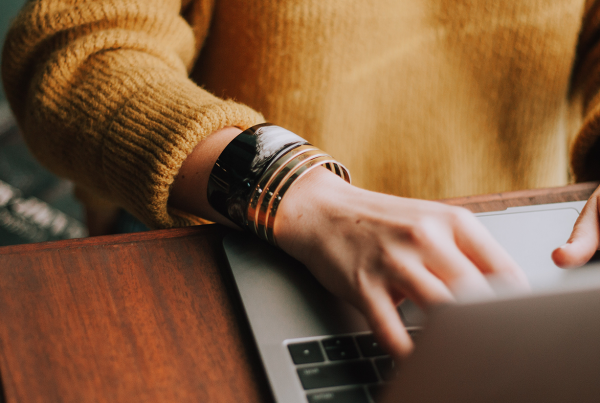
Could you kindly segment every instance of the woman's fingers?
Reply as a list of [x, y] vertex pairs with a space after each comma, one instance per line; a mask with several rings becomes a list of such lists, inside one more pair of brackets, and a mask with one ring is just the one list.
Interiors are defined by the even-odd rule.
[[572, 268], [581, 266], [588, 262], [589, 260], [598, 249], [600, 238], [598, 200], [600, 196], [598, 189], [588, 201], [584, 207], [574, 226], [573, 232], [566, 244], [554, 250], [552, 254], [552, 258], [557, 266], [564, 268]]
[[440, 278], [436, 277], [434, 274], [424, 267], [422, 263], [412, 262], [412, 264], [404, 263], [397, 263], [402, 261], [403, 256], [403, 251], [396, 251], [395, 255], [391, 256], [397, 260], [393, 263], [394, 267], [389, 276], [389, 287], [400, 290], [400, 292], [422, 308], [437, 304], [456, 302], [453, 294]]
[[429, 270], [444, 282], [452, 293], [456, 300], [461, 301], [484, 297], [493, 297], [495, 294], [484, 276], [478, 267], [473, 264], [455, 245], [440, 243], [428, 256], [427, 263]]
[[395, 302], [388, 291], [384, 288], [377, 287], [366, 290], [362, 303], [362, 309], [376, 338], [386, 350], [390, 352], [394, 358], [400, 360], [407, 357], [413, 351], [413, 344], [411, 339], [400, 318]]
[[457, 245], [465, 255], [483, 273], [508, 286], [515, 287], [519, 289], [526, 290], [530, 289], [527, 278], [523, 271], [510, 255], [503, 249], [487, 230], [470, 212], [464, 210], [464, 213], [459, 214], [455, 226], [456, 239]]
[[414, 247], [419, 251], [423, 264], [451, 290], [455, 297], [462, 297], [457, 293], [467, 292], [481, 296], [494, 296], [493, 292], [481, 271], [458, 247], [455, 241], [457, 228], [459, 224], [454, 213], [458, 211], [462, 214], [462, 210], [449, 209], [443, 220], [422, 220], [416, 228], [412, 231]]

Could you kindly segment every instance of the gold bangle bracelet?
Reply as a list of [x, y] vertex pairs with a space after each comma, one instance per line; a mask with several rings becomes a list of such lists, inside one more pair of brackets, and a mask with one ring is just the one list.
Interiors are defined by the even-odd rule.
[[268, 187], [264, 189], [260, 203], [257, 207], [257, 219], [255, 223], [257, 230], [257, 235], [264, 240], [268, 240], [267, 235], [267, 225], [269, 212], [269, 208], [272, 202], [273, 198], [277, 191], [288, 179], [295, 171], [307, 162], [320, 157], [330, 157], [321, 150], [316, 149], [305, 153], [294, 156], [283, 168], [273, 180]]
[[310, 145], [303, 145], [289, 151], [272, 164], [259, 180], [251, 195], [246, 216], [246, 227], [257, 234], [258, 228], [256, 224], [258, 220], [259, 207], [267, 192], [264, 191], [269, 188], [272, 182], [293, 158], [300, 154], [317, 152], [321, 153], [321, 151], [315, 147]]
[[[244, 190], [238, 187], [236, 191], [227, 190], [224, 185], [212, 192], [216, 203], [225, 195], [231, 199], [246, 191], [246, 207], [242, 210], [242, 214], [236, 214], [238, 224], [254, 233], [260, 238], [276, 246], [277, 244], [274, 234], [274, 228], [278, 209], [284, 195], [296, 180], [318, 166], [323, 166], [350, 183], [350, 175], [347, 169], [326, 153], [308, 143], [299, 141], [286, 144], [281, 148], [281, 154], [274, 157], [262, 173], [253, 182], [247, 179]], [[254, 166], [246, 161], [246, 165], [238, 163], [229, 154], [223, 159], [225, 167], [219, 171], [213, 180], [216, 184], [222, 175], [233, 183], [232, 175], [252, 177], [247, 171], [247, 165]], [[259, 151], [259, 141], [250, 136], [248, 141], [245, 137], [236, 143], [237, 150], [242, 148], [243, 144], [250, 143]], [[259, 125], [257, 130], [265, 130], [272, 127], [279, 130], [284, 130], [272, 125]], [[233, 169], [234, 173], [229, 173], [229, 168]], [[231, 205], [227, 211], [231, 210]]]
[[266, 231], [267, 241], [276, 246], [277, 244], [274, 234], [274, 229], [276, 214], [282, 198], [294, 182], [309, 172], [313, 169], [323, 165], [335, 174], [338, 169], [342, 172], [348, 172], [344, 166], [336, 162], [330, 155], [326, 155], [308, 161], [297, 167], [295, 171], [289, 175], [286, 181], [275, 191], [270, 203], [265, 219], [267, 220]]

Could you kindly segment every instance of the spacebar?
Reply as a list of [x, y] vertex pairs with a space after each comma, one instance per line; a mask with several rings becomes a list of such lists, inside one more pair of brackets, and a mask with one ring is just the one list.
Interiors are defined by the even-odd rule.
[[298, 375], [305, 390], [328, 387], [350, 385], [369, 383], [373, 383], [379, 381], [370, 360], [363, 361], [357, 361], [307, 367], [298, 369]]

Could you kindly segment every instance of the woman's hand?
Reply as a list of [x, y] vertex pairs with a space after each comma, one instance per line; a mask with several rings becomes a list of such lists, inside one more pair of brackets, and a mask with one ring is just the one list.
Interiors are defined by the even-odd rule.
[[280, 247], [306, 265], [322, 284], [332, 292], [350, 302], [365, 314], [378, 340], [398, 358], [405, 356], [412, 350], [412, 342], [397, 313], [397, 306], [406, 296], [422, 307], [453, 301], [458, 297], [457, 290], [469, 290], [479, 293], [494, 294], [484, 275], [492, 274], [519, 288], [528, 288], [526, 276], [469, 210], [434, 202], [396, 197], [367, 191], [350, 185], [325, 169], [316, 169], [296, 182], [287, 193], [279, 209], [274, 233]]
[[[296, 181], [286, 194], [279, 207], [274, 229], [276, 238], [281, 248], [305, 264], [323, 285], [335, 294], [347, 300], [365, 314], [374, 332], [382, 344], [399, 359], [411, 351], [412, 343], [395, 308], [406, 296], [424, 308], [433, 304], [453, 301], [462, 295], [456, 290], [492, 294], [484, 275], [493, 274], [518, 287], [528, 287], [524, 274], [471, 213], [464, 209], [433, 202], [402, 198], [366, 191], [350, 185], [324, 168], [318, 168]], [[229, 127], [215, 132], [199, 143], [183, 164], [172, 186], [169, 204], [178, 209], [227, 225], [235, 225], [210, 207], [206, 195], [208, 178], [217, 158], [229, 142], [241, 132], [238, 128]]]
[[566, 244], [553, 251], [552, 257], [556, 265], [563, 268], [573, 268], [581, 266], [588, 262], [600, 246], [600, 228], [599, 213], [600, 186], [594, 192], [584, 207], [574, 226], [572, 233]]

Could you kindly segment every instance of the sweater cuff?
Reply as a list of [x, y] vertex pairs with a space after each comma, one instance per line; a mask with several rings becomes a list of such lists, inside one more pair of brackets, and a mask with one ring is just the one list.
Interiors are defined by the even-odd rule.
[[203, 138], [224, 127], [233, 126], [242, 130], [264, 121], [263, 116], [246, 106], [217, 98], [200, 88], [190, 80], [171, 77], [167, 82], [156, 82], [148, 83], [134, 94], [116, 115], [110, 126], [104, 141], [102, 159], [104, 174], [111, 192], [122, 206], [151, 228], [167, 228], [201, 224], [207, 221], [167, 206], [171, 186], [183, 162]]

